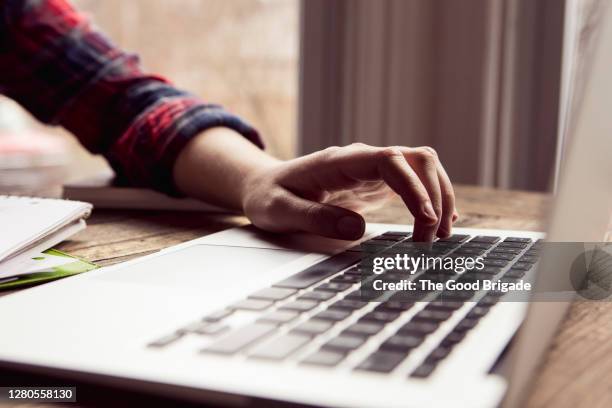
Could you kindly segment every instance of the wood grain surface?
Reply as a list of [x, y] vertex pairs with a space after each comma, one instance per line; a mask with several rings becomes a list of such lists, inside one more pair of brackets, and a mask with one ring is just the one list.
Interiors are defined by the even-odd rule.
[[[577, 302], [571, 308], [543, 363], [530, 392], [527, 406], [533, 407], [612, 407], [612, 382], [609, 378], [612, 368], [612, 305], [604, 302]], [[247, 223], [246, 219], [240, 216], [154, 211], [101, 211], [95, 211], [88, 223], [88, 228], [60, 246], [59, 249], [103, 265], [108, 265], [145, 255], [182, 242], [231, 227]], [[457, 186], [456, 190], [460, 215], [458, 226], [467, 227], [515, 229], [538, 231], [545, 230], [545, 216], [549, 201], [545, 195], [537, 193], [495, 190], [481, 187]], [[396, 200], [384, 208], [366, 215], [368, 222], [403, 223], [412, 223], [412, 218], [400, 201]], [[1, 385], [24, 383], [37, 384], [37, 377], [0, 371]], [[0, 407], [16, 406], [6, 403], [0, 403]], [[77, 405], [97, 405], [91, 403]]]

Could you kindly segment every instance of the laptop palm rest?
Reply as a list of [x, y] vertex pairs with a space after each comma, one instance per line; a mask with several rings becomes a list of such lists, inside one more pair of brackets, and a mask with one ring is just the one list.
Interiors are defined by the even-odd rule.
[[247, 281], [260, 280], [263, 276], [291, 262], [302, 258], [305, 254], [301, 252], [279, 249], [270, 249], [208, 245], [196, 245], [165, 254], [97, 275], [95, 279], [120, 283], [130, 283], [189, 289], [210, 289], [210, 285], [214, 285], [225, 290], [229, 290], [236, 285], [245, 286]]

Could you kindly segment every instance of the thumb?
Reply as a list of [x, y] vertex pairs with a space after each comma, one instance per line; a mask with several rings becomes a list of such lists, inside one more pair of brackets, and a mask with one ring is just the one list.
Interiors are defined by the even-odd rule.
[[347, 209], [327, 204], [323, 204], [308, 200], [302, 198], [293, 194], [289, 194], [287, 198], [287, 205], [278, 215], [278, 221], [291, 228], [320, 235], [331, 238], [347, 240], [355, 240], [360, 238], [363, 234], [365, 230], [365, 222], [362, 216], [357, 213]]

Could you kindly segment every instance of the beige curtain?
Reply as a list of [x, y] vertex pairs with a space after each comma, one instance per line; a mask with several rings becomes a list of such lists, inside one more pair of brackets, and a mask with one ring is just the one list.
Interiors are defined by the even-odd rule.
[[562, 0], [474, 0], [470, 1], [438, 0], [302, 0], [302, 59], [299, 136], [300, 152], [308, 152], [331, 145], [341, 145], [356, 141], [379, 145], [431, 145], [438, 151], [454, 181], [507, 188], [547, 190], [555, 161], [557, 143], [564, 7]]

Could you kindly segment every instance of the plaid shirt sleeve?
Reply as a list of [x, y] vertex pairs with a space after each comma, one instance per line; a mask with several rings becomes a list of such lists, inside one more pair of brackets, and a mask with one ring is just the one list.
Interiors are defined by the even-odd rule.
[[84, 16], [78, 13], [64, 0], [0, 0], [0, 92], [20, 103], [38, 119], [49, 124], [59, 124], [75, 134], [90, 151], [103, 154], [115, 170], [120, 180], [136, 186], [152, 187], [170, 194], [177, 194], [172, 178], [172, 171], [177, 155], [190, 139], [202, 131], [211, 127], [224, 126], [235, 130], [257, 145], [263, 147], [257, 132], [243, 121], [216, 105], [203, 103], [198, 98], [176, 88], [159, 76], [144, 74], [139, 67], [138, 58], [119, 49], [92, 27]]

